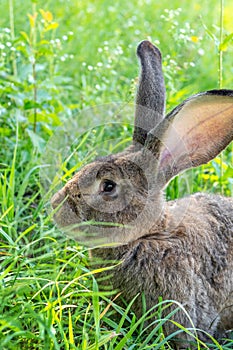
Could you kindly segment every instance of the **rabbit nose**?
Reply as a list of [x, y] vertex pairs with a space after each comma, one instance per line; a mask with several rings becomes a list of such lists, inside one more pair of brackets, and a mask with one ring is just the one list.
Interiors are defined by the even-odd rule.
[[65, 196], [65, 192], [63, 189], [54, 194], [52, 198], [51, 199], [51, 204], [53, 209], [57, 209], [55, 208], [65, 199], [66, 195]]

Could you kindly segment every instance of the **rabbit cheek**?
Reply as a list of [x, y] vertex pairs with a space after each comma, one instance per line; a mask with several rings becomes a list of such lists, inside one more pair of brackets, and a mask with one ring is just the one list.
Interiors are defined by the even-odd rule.
[[53, 216], [54, 219], [57, 224], [61, 229], [66, 227], [68, 226], [75, 225], [81, 221], [81, 219], [78, 214], [77, 210], [73, 210], [75, 209], [71, 206], [70, 205], [68, 201], [65, 201], [62, 205]]
[[51, 200], [51, 205], [55, 211], [53, 217], [59, 228], [64, 228], [71, 225], [75, 226], [82, 221], [81, 212], [79, 209], [79, 200], [80, 202], [79, 194], [80, 194], [76, 188], [77, 186], [71, 182], [70, 182], [53, 196]]

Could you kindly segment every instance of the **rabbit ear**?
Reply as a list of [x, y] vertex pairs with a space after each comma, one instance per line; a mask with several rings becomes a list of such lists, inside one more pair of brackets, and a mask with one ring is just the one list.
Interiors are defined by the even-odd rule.
[[162, 72], [162, 61], [161, 54], [158, 48], [148, 41], [142, 41], [137, 48], [137, 54], [140, 60], [141, 66], [141, 72], [136, 99], [135, 125], [133, 137], [133, 141], [144, 145], [148, 132], [161, 122], [164, 115], [165, 101], [165, 89], [164, 80]]
[[212, 90], [193, 96], [174, 109], [157, 128], [151, 132], [148, 136], [145, 147], [151, 151], [158, 158], [157, 170], [163, 186], [174, 176], [180, 172], [191, 167], [195, 167], [208, 162], [219, 154], [233, 139], [233, 90]]

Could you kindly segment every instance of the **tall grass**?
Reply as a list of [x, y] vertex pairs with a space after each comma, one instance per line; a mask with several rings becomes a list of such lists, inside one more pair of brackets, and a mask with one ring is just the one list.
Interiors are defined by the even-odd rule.
[[[111, 4], [106, 0], [81, 2], [70, 1], [66, 2], [50, 0], [46, 2], [3, 0], [1, 5], [4, 15], [0, 19], [0, 133], [1, 137], [0, 160], [0, 257], [1, 261], [0, 290], [0, 349], [80, 349], [84, 350], [107, 349], [170, 349], [169, 340], [177, 334], [166, 337], [163, 332], [163, 324], [172, 320], [163, 317], [163, 311], [171, 301], [159, 300], [153, 311], [157, 318], [152, 331], [148, 332], [145, 325], [152, 320], [150, 313], [146, 313], [138, 320], [131, 310], [132, 302], [124, 308], [118, 306], [118, 296], [114, 291], [99, 293], [96, 277], [102, 270], [93, 270], [89, 265], [88, 250], [66, 237], [54, 226], [47, 208], [49, 196], [45, 196], [39, 174], [46, 172], [46, 160], [43, 156], [47, 142], [58, 126], [68, 118], [82, 117], [85, 108], [113, 101], [133, 102], [138, 73], [134, 51], [137, 43], [148, 37], [160, 46], [164, 57], [164, 71], [168, 93], [168, 110], [192, 93], [218, 87], [222, 87], [232, 88], [232, 29], [231, 17], [232, 3], [225, 1], [225, 18], [222, 5], [222, 19], [219, 27], [219, 5], [215, 2], [192, 1], [181, 5], [180, 1], [165, 1], [160, 4], [149, 1], [116, 2]], [[183, 174], [172, 182], [167, 191], [168, 200], [188, 193], [202, 190], [233, 195], [233, 150], [230, 146], [221, 157], [199, 169]], [[67, 180], [76, 170], [100, 151], [105, 154], [124, 146], [123, 142], [128, 142], [132, 131], [127, 118], [123, 116], [124, 127], [120, 129], [104, 129], [96, 126], [83, 136], [83, 143], [73, 144], [74, 158], [61, 159], [63, 180]], [[209, 348], [221, 349], [217, 342], [207, 345], [198, 342], [199, 349]], [[232, 340], [226, 340], [223, 349], [232, 349]], [[178, 325], [178, 331], [191, 332]], [[105, 130], [109, 141], [103, 143]], [[114, 314], [119, 314], [116, 322]], [[218, 74], [216, 68], [220, 64]]]

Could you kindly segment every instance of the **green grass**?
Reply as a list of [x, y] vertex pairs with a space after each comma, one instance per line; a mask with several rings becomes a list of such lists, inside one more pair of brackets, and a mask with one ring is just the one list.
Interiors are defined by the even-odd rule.
[[[167, 88], [167, 110], [171, 109], [190, 94], [219, 87], [219, 50], [223, 54], [222, 88], [232, 88], [232, 29], [231, 15], [233, 7], [230, 1], [225, 2], [223, 27], [220, 26], [220, 1], [200, 1], [182, 2], [175, 0], [158, 3], [153, 1], [110, 2], [105, 0], [83, 2], [50, 0], [45, 2], [3, 0], [1, 4], [2, 14], [0, 21], [0, 136], [1, 140], [0, 157], [0, 254], [1, 264], [0, 287], [0, 348], [4, 350], [13, 349], [80, 349], [84, 350], [109, 349], [169, 349], [168, 339], [163, 335], [163, 324], [170, 321], [162, 318], [163, 310], [169, 302], [159, 301], [154, 310], [158, 319], [152, 332], [146, 332], [143, 326], [148, 314], [137, 320], [127, 304], [125, 309], [118, 307], [116, 293], [100, 293], [95, 278], [99, 272], [91, 269], [88, 258], [89, 251], [65, 236], [53, 225], [49, 208], [49, 182], [52, 177], [46, 163], [54, 158], [61, 167], [59, 175], [64, 182], [81, 166], [99, 154], [103, 155], [122, 148], [130, 141], [132, 117], [130, 113], [121, 115], [121, 126], [112, 125], [112, 115], [109, 120], [101, 119], [111, 124], [105, 127], [87, 122], [88, 108], [114, 102], [133, 103], [138, 73], [135, 49], [139, 41], [148, 38], [159, 45], [164, 57], [163, 65]], [[172, 199], [195, 191], [221, 192], [229, 196], [233, 196], [233, 151], [231, 145], [224, 153], [209, 164], [188, 172], [173, 180], [167, 191], [167, 198]], [[72, 146], [73, 157], [69, 157], [58, 139], [56, 154], [49, 152], [49, 145], [53, 145], [58, 134], [56, 128], [63, 123], [67, 124], [68, 118], [76, 118], [84, 133], [82, 139], [76, 140], [70, 136], [68, 127], [64, 142]], [[35, 23], [27, 15], [36, 11], [38, 15]], [[232, 349], [233, 342], [228, 340], [222, 349]], [[53, 19], [47, 14], [39, 9], [52, 12]], [[113, 315], [117, 313], [120, 321], [115, 322]], [[207, 347], [203, 344], [199, 344], [200, 350]], [[216, 349], [221, 348], [216, 344], [210, 347]]]

